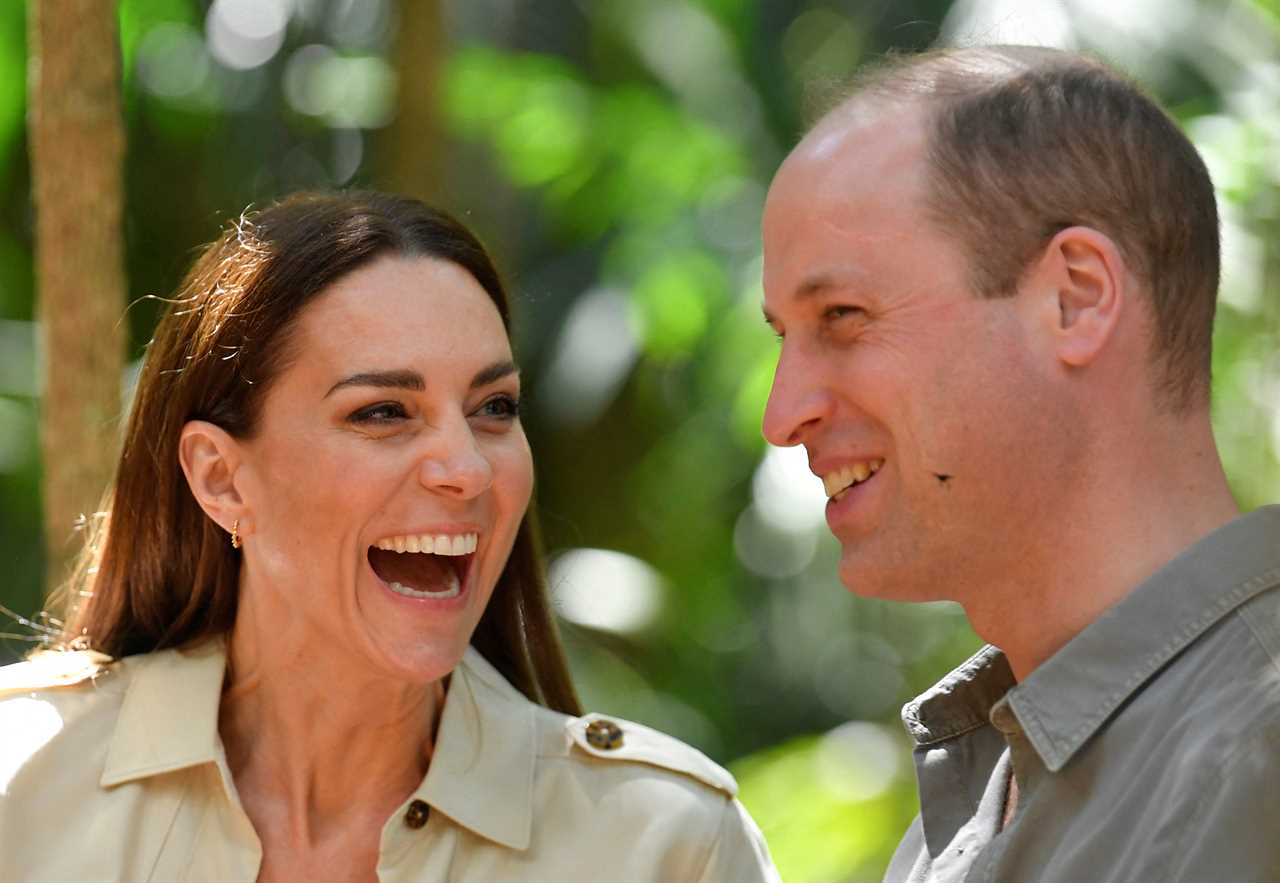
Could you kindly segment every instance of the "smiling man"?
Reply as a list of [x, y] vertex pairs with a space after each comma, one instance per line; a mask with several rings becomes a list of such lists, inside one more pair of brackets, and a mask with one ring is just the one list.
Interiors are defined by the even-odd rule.
[[806, 136], [782, 166], [770, 190], [764, 217], [765, 314], [783, 342], [763, 429], [774, 445], [803, 445], [828, 494], [827, 521], [842, 547], [840, 578], [856, 594], [908, 601], [957, 600], [988, 646], [903, 710], [914, 742], [922, 812], [897, 850], [886, 881], [938, 882], [1275, 881], [1280, 872], [1280, 612], [1280, 506], [1241, 516], [1228, 488], [1209, 424], [1210, 352], [1219, 263], [1218, 222], [1211, 181], [1193, 147], [1160, 108], [1123, 77], [1092, 60], [1048, 49], [994, 47], [946, 51], [890, 62], [871, 74]]

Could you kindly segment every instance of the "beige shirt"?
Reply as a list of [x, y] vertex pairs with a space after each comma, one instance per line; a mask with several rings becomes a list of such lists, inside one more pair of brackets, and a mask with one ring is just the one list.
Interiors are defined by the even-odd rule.
[[[736, 798], [732, 776], [699, 752], [656, 731], [618, 719], [622, 744], [601, 748], [588, 741], [588, 727], [599, 715], [572, 718], [532, 704], [472, 648], [451, 679], [432, 762], [426, 778], [383, 827], [377, 876], [384, 883], [607, 879], [634, 883], [778, 881], [759, 832]], [[222, 642], [213, 641], [193, 650], [155, 652], [110, 663], [90, 652], [55, 654], [0, 669], [0, 860], [6, 883], [109, 881], [176, 883], [253, 883], [262, 860], [259, 840], [237, 797], [216, 725], [226, 662]]]

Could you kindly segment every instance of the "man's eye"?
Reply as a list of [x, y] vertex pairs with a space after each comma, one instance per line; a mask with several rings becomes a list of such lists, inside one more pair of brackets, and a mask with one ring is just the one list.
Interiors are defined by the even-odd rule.
[[502, 393], [487, 400], [480, 407], [477, 412], [478, 416], [507, 420], [515, 419], [520, 413], [520, 404], [517, 398]]
[[844, 305], [834, 305], [827, 308], [824, 312], [824, 317], [830, 320], [837, 320], [851, 316], [860, 315], [865, 312], [859, 307]]
[[397, 402], [382, 402], [362, 408], [351, 414], [348, 420], [356, 424], [383, 424], [395, 422], [407, 418], [407, 413], [401, 404]]

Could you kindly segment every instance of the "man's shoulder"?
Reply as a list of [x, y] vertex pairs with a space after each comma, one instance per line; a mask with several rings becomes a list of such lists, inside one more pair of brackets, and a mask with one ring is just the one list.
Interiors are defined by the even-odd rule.
[[1280, 742], [1280, 584], [1243, 603], [1158, 675], [1138, 699], [1131, 710], [1170, 740], [1169, 744], [1184, 760], [1201, 759], [1192, 766], [1217, 766], [1232, 753], [1233, 746]]
[[1166, 687], [1202, 696], [1209, 701], [1238, 697], [1243, 704], [1229, 709], [1235, 714], [1243, 714], [1252, 708], [1258, 715], [1280, 719], [1280, 571], [1266, 575], [1269, 587], [1240, 604], [1190, 647], [1187, 652], [1170, 667], [1171, 681]]

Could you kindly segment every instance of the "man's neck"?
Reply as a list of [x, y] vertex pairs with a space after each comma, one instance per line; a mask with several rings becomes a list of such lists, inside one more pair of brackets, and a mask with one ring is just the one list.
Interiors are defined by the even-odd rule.
[[1238, 516], [1239, 510], [1231, 495], [1206, 423], [1200, 443], [1190, 443], [1184, 435], [1161, 456], [1160, 446], [1128, 447], [1146, 453], [1139, 461], [1100, 463], [1077, 492], [1066, 497], [1052, 524], [1043, 526], [1040, 553], [1029, 557], [1025, 572], [1005, 574], [975, 591], [963, 602], [975, 632], [1004, 651], [1016, 678], [1021, 681], [1103, 613], [1181, 553]]

